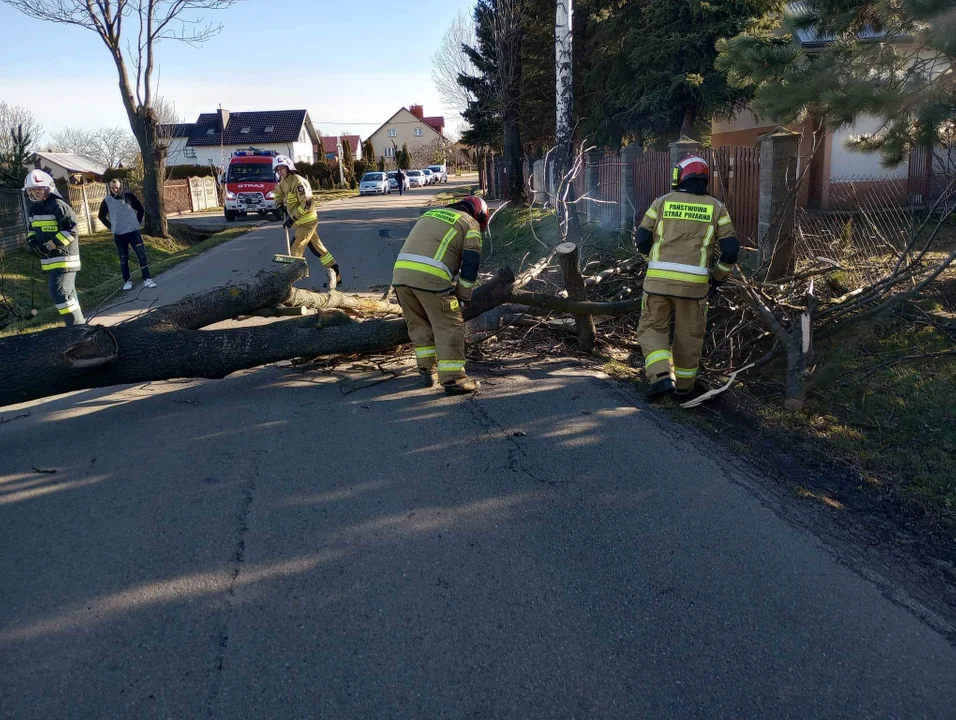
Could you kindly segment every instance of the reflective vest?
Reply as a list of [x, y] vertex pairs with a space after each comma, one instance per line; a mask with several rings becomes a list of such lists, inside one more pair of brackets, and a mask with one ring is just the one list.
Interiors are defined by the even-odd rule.
[[286, 178], [278, 183], [275, 193], [276, 204], [285, 206], [287, 212], [296, 226], [317, 222], [318, 216], [314, 204], [312, 191], [309, 181], [301, 176], [291, 172]]
[[[655, 200], [645, 214], [640, 226], [652, 232], [654, 240], [648, 258], [648, 268], [644, 282], [644, 291], [653, 294], [698, 299], [706, 297], [713, 264], [720, 252], [718, 246], [721, 239], [734, 236], [735, 232], [726, 206], [711, 195], [698, 195], [682, 192], [672, 192]], [[712, 270], [724, 277], [733, 267], [723, 267], [718, 263]]]
[[[394, 266], [392, 284], [396, 286], [406, 286], [428, 291], [442, 292], [454, 289], [457, 297], [465, 301], [470, 300], [477, 276], [477, 261], [481, 251], [482, 236], [478, 223], [468, 213], [448, 208], [439, 208], [425, 212], [408, 235]], [[462, 264], [466, 251], [470, 251], [475, 262]]]
[[[28, 211], [28, 245], [41, 256], [41, 270], [46, 271], [57, 270], [78, 271], [81, 267], [76, 216], [71, 206], [59, 197], [52, 195], [40, 203], [32, 203]], [[51, 251], [46, 245], [52, 242], [55, 248]]]

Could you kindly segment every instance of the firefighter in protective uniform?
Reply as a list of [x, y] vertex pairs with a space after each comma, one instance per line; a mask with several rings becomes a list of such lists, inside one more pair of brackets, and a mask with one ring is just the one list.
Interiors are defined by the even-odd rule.
[[330, 290], [342, 283], [342, 279], [339, 266], [332, 254], [324, 245], [317, 234], [318, 215], [315, 207], [311, 186], [308, 180], [297, 173], [294, 163], [287, 156], [279, 155], [274, 159], [273, 164], [280, 177], [275, 193], [276, 208], [284, 207], [286, 218], [284, 228], [294, 228], [295, 238], [291, 246], [291, 254], [296, 257], [303, 258], [306, 247], [318, 258], [323, 266], [334, 274], [334, 283], [330, 274]]
[[51, 298], [67, 326], [86, 323], [75, 290], [76, 273], [81, 267], [76, 216], [72, 208], [58, 193], [53, 178], [47, 173], [40, 170], [33, 170], [25, 177], [24, 190], [30, 201], [28, 212], [28, 247], [40, 258], [41, 270], [47, 273], [49, 292]]
[[394, 266], [392, 284], [395, 288], [415, 351], [419, 372], [427, 388], [435, 385], [435, 368], [438, 379], [448, 395], [460, 395], [475, 392], [479, 386], [478, 381], [468, 378], [465, 372], [464, 322], [462, 315], [462, 303], [470, 301], [477, 278], [482, 241], [482, 232], [487, 226], [489, 218], [487, 205], [482, 198], [469, 196], [454, 204], [425, 212], [408, 235]]
[[[638, 338], [644, 355], [645, 369], [650, 385], [646, 395], [650, 398], [672, 391], [678, 396], [689, 396], [693, 390], [701, 356], [706, 325], [708, 294], [715, 295], [720, 285], [732, 271], [737, 261], [740, 245], [726, 206], [707, 192], [710, 173], [707, 163], [700, 157], [690, 155], [673, 168], [672, 192], [655, 200], [645, 214], [635, 238], [638, 249], [647, 262], [642, 311], [638, 332]], [[672, 347], [670, 340], [672, 312], [674, 316], [674, 339]]]

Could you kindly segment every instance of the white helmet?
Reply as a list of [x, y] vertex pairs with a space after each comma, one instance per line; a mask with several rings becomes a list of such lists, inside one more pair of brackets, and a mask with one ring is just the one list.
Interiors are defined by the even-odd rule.
[[274, 170], [283, 165], [291, 172], [295, 172], [296, 168], [293, 162], [289, 157], [282, 155], [277, 155], [273, 161], [273, 166]]
[[51, 195], [59, 197], [54, 180], [49, 174], [41, 170], [31, 170], [25, 178], [24, 187], [24, 191], [35, 201], [42, 200], [41, 193], [31, 193], [31, 190], [47, 189]]

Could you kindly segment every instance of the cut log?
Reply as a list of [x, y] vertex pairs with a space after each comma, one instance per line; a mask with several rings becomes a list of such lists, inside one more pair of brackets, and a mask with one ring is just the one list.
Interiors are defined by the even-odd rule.
[[[555, 254], [564, 276], [564, 283], [569, 299], [583, 301], [586, 297], [585, 285], [579, 266], [579, 249], [574, 243], [566, 242], [558, 245], [555, 249]], [[579, 347], [585, 352], [589, 353], [593, 351], [595, 339], [595, 326], [590, 314], [575, 313], [574, 317], [578, 338]]]
[[540, 293], [534, 293], [523, 291], [513, 291], [510, 296], [510, 301], [514, 303], [533, 306], [559, 312], [594, 315], [620, 316], [640, 311], [642, 303], [641, 298], [610, 302], [581, 301], [568, 298], [562, 298]]
[[[358, 323], [339, 310], [325, 310], [314, 315], [248, 328], [201, 330], [205, 326], [276, 305], [296, 295], [290, 284], [307, 274], [306, 263], [296, 263], [271, 272], [262, 272], [246, 283], [213, 290], [155, 310], [132, 321], [113, 326], [76, 326], [8, 337], [0, 340], [0, 407], [76, 390], [177, 378], [221, 378], [239, 370], [297, 357], [314, 357], [333, 354], [379, 352], [410, 342], [403, 319], [376, 319]], [[463, 314], [468, 320], [508, 300], [514, 280], [512, 271], [505, 269], [478, 289]], [[338, 301], [350, 307], [352, 298], [337, 292]]]

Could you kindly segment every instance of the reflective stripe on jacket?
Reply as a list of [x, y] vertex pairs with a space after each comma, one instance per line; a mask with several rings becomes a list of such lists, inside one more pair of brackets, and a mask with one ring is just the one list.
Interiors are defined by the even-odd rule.
[[641, 226], [652, 233], [654, 239], [648, 258], [648, 268], [644, 283], [645, 293], [698, 299], [707, 296], [712, 264], [719, 254], [718, 245], [720, 239], [734, 236], [735, 232], [726, 206], [711, 195], [698, 195], [682, 192], [672, 192], [655, 200], [644, 216]]
[[394, 266], [392, 284], [398, 286], [406, 286], [428, 291], [443, 292], [454, 290], [459, 299], [469, 301], [477, 279], [478, 264], [480, 257], [482, 236], [477, 222], [468, 213], [448, 208], [438, 208], [425, 212], [408, 235]]
[[304, 225], [318, 221], [318, 216], [314, 203], [313, 193], [309, 181], [298, 174], [290, 173], [286, 178], [278, 183], [275, 193], [276, 204], [285, 206], [286, 211], [296, 225]]

